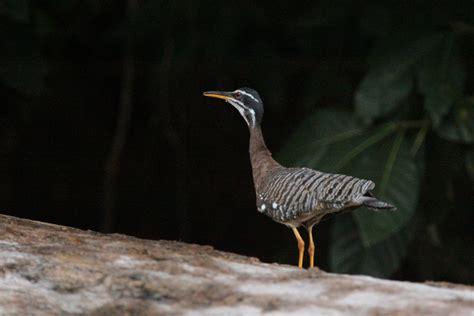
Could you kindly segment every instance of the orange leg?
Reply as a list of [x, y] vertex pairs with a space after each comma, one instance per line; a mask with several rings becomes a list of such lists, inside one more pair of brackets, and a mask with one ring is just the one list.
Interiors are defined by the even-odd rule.
[[310, 259], [310, 268], [313, 268], [314, 266], [314, 259], [315, 247], [312, 234], [312, 227], [309, 227], [308, 229], [309, 237], [309, 241], [308, 252]]
[[298, 244], [299, 256], [298, 263], [298, 267], [301, 269], [303, 265], [303, 260], [304, 250], [305, 244], [304, 246], [304, 241], [300, 235], [296, 227], [292, 227], [293, 232], [297, 240]]

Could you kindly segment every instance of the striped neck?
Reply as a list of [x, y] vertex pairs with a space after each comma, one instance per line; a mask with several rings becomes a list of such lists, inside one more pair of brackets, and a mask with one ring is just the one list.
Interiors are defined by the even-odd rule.
[[275, 168], [281, 167], [272, 157], [272, 153], [268, 149], [265, 143], [261, 129], [259, 125], [255, 127], [250, 129], [250, 135], [249, 150], [251, 162], [252, 166], [253, 176], [255, 187], [257, 193], [261, 191], [261, 185], [264, 183], [265, 177], [268, 173], [270, 171]]

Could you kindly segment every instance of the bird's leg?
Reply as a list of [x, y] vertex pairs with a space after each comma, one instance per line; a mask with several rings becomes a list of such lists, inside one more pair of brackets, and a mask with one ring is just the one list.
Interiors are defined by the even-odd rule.
[[313, 239], [312, 230], [313, 227], [312, 226], [308, 228], [309, 240], [308, 252], [310, 260], [310, 268], [313, 268], [314, 266], [314, 259], [315, 247]]
[[298, 267], [301, 269], [303, 265], [304, 246], [304, 241], [300, 235], [296, 227], [292, 227], [292, 229], [294, 233], [298, 243], [299, 256], [298, 263]]

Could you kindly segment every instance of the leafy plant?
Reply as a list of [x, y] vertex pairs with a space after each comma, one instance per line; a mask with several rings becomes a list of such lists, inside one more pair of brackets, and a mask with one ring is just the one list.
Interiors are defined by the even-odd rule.
[[[420, 171], [416, 159], [416, 152], [411, 151], [413, 140], [409, 133], [410, 129], [419, 125], [423, 129], [423, 122], [410, 122], [388, 123], [375, 128], [364, 128], [349, 111], [339, 110], [316, 110], [289, 140], [287, 145], [280, 156], [286, 163], [309, 166], [326, 172], [341, 173], [374, 180], [378, 185], [375, 193], [382, 199], [397, 205], [399, 211], [374, 213], [365, 209], [355, 211], [351, 219], [336, 223], [335, 231], [353, 232], [339, 240], [339, 233], [335, 233], [330, 256], [333, 268], [342, 272], [362, 272], [359, 268], [369, 271], [379, 271], [366, 267], [363, 262], [372, 260], [370, 253], [376, 256], [373, 249], [399, 249], [393, 243], [401, 243], [395, 236], [405, 227], [414, 214], [418, 198], [418, 191], [420, 180]], [[398, 267], [398, 264], [380, 266], [385, 270], [377, 274], [386, 275]], [[394, 263], [401, 262], [404, 252], [393, 250]]]
[[[425, 160], [432, 158], [424, 154], [424, 142], [432, 130], [444, 138], [455, 142], [472, 143], [474, 106], [471, 99], [463, 95], [465, 74], [455, 36], [449, 33], [425, 33], [403, 41], [396, 36], [381, 41], [374, 49], [369, 61], [369, 70], [355, 93], [355, 111], [327, 109], [316, 109], [288, 140], [279, 157], [288, 164], [309, 167], [332, 173], [342, 173], [373, 180], [377, 184], [375, 195], [397, 206], [398, 211], [375, 213], [366, 209], [360, 209], [337, 219], [332, 230], [329, 260], [331, 268], [339, 272], [368, 274], [378, 276], [388, 276], [399, 268], [408, 251], [413, 231], [412, 225], [419, 201]], [[472, 160], [468, 154], [465, 160], [469, 170]], [[412, 96], [423, 96], [422, 103]]]

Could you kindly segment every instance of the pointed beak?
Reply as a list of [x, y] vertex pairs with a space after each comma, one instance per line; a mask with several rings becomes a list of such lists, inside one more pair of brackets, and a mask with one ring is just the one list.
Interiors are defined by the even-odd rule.
[[208, 91], [203, 93], [204, 96], [214, 98], [222, 99], [226, 101], [227, 101], [232, 98], [232, 92], [218, 91]]

